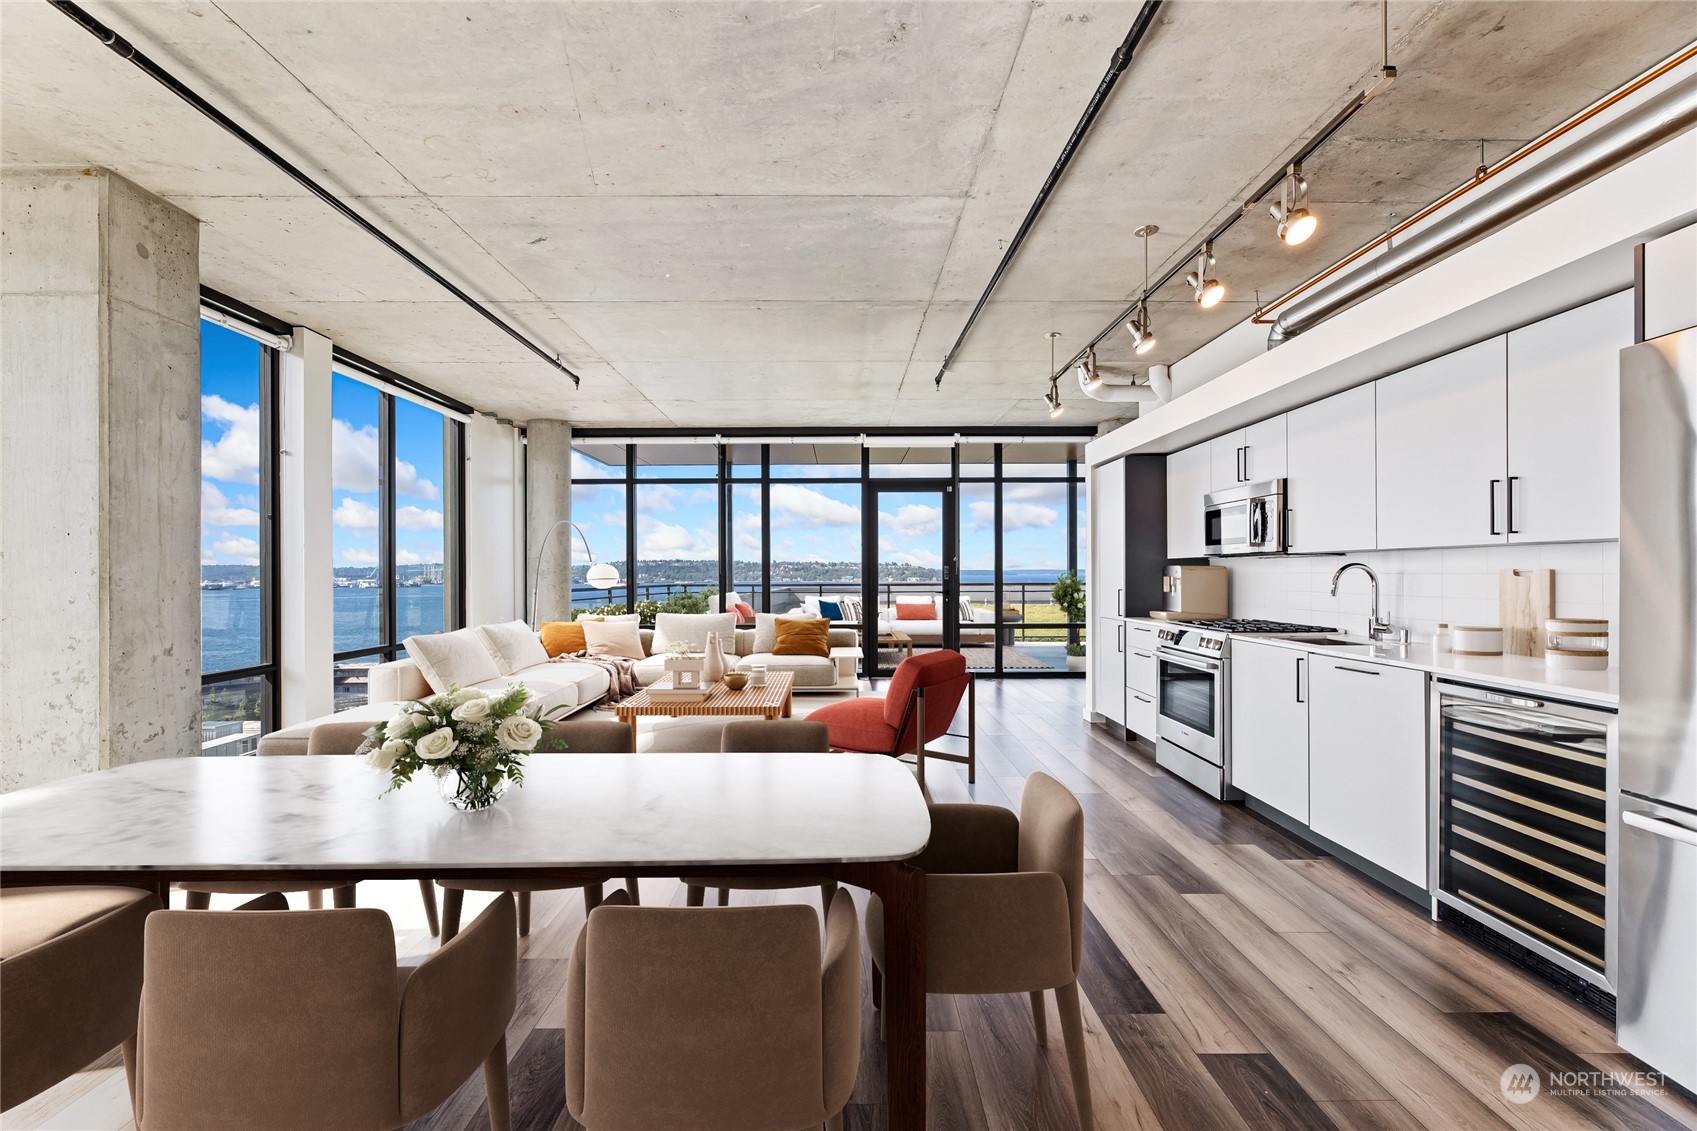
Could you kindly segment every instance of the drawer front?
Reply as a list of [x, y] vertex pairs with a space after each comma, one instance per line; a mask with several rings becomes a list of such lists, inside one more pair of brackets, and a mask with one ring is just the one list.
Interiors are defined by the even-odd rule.
[[1126, 729], [1153, 744], [1155, 740], [1158, 710], [1155, 698], [1152, 694], [1128, 688], [1126, 695]]
[[1134, 634], [1129, 636], [1125, 661], [1126, 667], [1125, 681], [1128, 691], [1140, 693], [1153, 699], [1157, 689], [1157, 667], [1153, 649], [1144, 645], [1152, 644], [1153, 640], [1141, 640]]

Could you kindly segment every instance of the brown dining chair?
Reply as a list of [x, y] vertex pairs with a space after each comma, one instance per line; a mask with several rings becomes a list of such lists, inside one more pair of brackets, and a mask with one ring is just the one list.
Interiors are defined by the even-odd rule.
[[854, 903], [841, 891], [829, 906], [822, 959], [818, 916], [802, 905], [689, 909], [628, 906], [618, 890], [590, 916], [572, 951], [566, 988], [565, 1081], [568, 1112], [589, 1131], [645, 1131], [666, 1126], [706, 1131], [790, 1131], [825, 1124], [837, 1131], [858, 1072], [861, 1024], [859, 931]]
[[[517, 902], [517, 929], [520, 936], [527, 936], [530, 928], [532, 893], [582, 888], [586, 915], [601, 903], [603, 880], [522, 880], [456, 876], [448, 878], [437, 877], [436, 883], [443, 888], [442, 909], [442, 941], [452, 939], [459, 928], [465, 892], [507, 891], [513, 894]], [[568, 719], [553, 723], [538, 744], [535, 757], [562, 751], [566, 753], [631, 753], [632, 733], [627, 724], [613, 720]], [[626, 877], [632, 891], [637, 890], [635, 877]]]
[[510, 1131], [505, 1032], [515, 1010], [517, 969], [513, 900], [502, 895], [462, 933], [413, 968], [397, 967], [392, 923], [380, 910], [189, 912], [157, 912], [147, 922], [135, 1076], [135, 1120], [138, 1131], [253, 1131], [282, 1127], [335, 1127], [342, 1131], [392, 1131], [432, 1111], [482, 1065], [493, 1131]]
[[[739, 720], [724, 724], [720, 737], [720, 752], [725, 753], [768, 753], [777, 752], [824, 753], [830, 751], [829, 730], [824, 724], [803, 719]], [[717, 888], [719, 906], [728, 905], [730, 890], [784, 890], [801, 887], [818, 886], [821, 892], [821, 908], [828, 909], [837, 890], [836, 882], [830, 879], [806, 877], [691, 877], [686, 880], [686, 901], [689, 906], [702, 906], [706, 888]]]
[[161, 906], [153, 891], [132, 887], [19, 887], [0, 890], [0, 1083], [0, 1110], [8, 1110], [62, 1081], [122, 1044], [126, 1073], [132, 1072], [138, 1005], [142, 989], [143, 933], [147, 916]]
[[[1047, 1040], [1043, 990], [1055, 991], [1081, 1128], [1092, 1128], [1092, 1109], [1077, 980], [1082, 955], [1084, 819], [1081, 805], [1065, 787], [1044, 773], [1028, 776], [1018, 815], [992, 804], [931, 804], [931, 842], [910, 864], [926, 872], [926, 992], [941, 994], [1029, 994], [1039, 1043]], [[885, 953], [883, 903], [873, 894], [867, 908], [867, 939], [873, 962], [873, 1001], [880, 1008]]]

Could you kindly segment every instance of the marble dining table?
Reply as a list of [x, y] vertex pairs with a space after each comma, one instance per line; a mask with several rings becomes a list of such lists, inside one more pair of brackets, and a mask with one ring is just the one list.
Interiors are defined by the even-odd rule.
[[432, 779], [419, 779], [386, 793], [387, 778], [352, 757], [181, 758], [149, 761], [73, 777], [0, 796], [0, 884], [166, 883], [195, 880], [424, 879], [463, 873], [523, 879], [756, 874], [831, 878], [878, 893], [886, 905], [887, 967], [884, 989], [889, 1127], [901, 1131], [925, 1127], [925, 874], [906, 864], [930, 838], [929, 810], [911, 770], [890, 759], [861, 754], [541, 754], [528, 760], [524, 781], [488, 810], [468, 814], [448, 807]]

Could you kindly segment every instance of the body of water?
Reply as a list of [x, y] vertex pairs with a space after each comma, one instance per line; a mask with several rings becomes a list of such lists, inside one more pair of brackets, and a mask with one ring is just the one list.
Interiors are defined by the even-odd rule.
[[[259, 650], [261, 609], [259, 588], [201, 591], [202, 627], [202, 672], [216, 672], [252, 666], [260, 662]], [[338, 653], [365, 646], [381, 647], [380, 589], [338, 588], [333, 590], [334, 648]], [[442, 584], [398, 588], [396, 592], [396, 639], [443, 630], [445, 608]]]

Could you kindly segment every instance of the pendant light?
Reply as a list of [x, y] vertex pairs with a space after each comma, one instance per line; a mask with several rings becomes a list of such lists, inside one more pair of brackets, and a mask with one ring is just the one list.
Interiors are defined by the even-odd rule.
[[1135, 229], [1133, 235], [1143, 240], [1145, 274], [1143, 288], [1136, 311], [1125, 325], [1133, 340], [1134, 352], [1139, 355], [1147, 354], [1157, 344], [1147, 305], [1149, 289], [1149, 237], [1159, 232], [1158, 225], [1146, 224]]
[[1048, 408], [1048, 416], [1052, 419], [1060, 417], [1065, 410], [1059, 394], [1059, 378], [1055, 370], [1055, 342], [1062, 334], [1057, 331], [1050, 331], [1045, 335], [1049, 339], [1051, 356], [1049, 389], [1043, 398]]
[[1204, 309], [1210, 309], [1218, 305], [1224, 298], [1226, 288], [1211, 273], [1217, 261], [1212, 251], [1212, 241], [1203, 244], [1199, 252], [1195, 267], [1186, 278], [1186, 283], [1192, 288], [1194, 301]]

